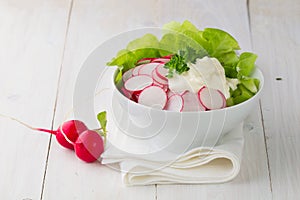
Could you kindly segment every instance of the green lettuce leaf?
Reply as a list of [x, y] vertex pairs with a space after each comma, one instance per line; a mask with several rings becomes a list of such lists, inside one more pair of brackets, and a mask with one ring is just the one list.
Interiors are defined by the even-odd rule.
[[152, 58], [159, 57], [160, 55], [158, 50], [159, 48], [159, 42], [155, 35], [149, 34], [147, 34], [142, 37], [134, 40], [132, 41], [127, 45], [126, 49], [120, 50], [117, 54], [117, 56], [113, 58], [110, 62], [107, 63], [108, 66], [118, 66], [119, 70], [119, 72], [116, 77], [115, 82], [117, 82], [122, 79], [120, 78], [122, 77], [122, 73], [127, 71], [135, 66], [137, 61], [143, 58], [150, 57], [148, 58]]
[[202, 34], [202, 38], [206, 40], [206, 41], [204, 48], [208, 51], [209, 55], [216, 58], [223, 54], [224, 54], [237, 50], [241, 49], [240, 48], [237, 41], [228, 33], [219, 29], [211, 28], [205, 28]]
[[198, 54], [198, 58], [201, 58], [207, 55], [208, 55], [207, 52], [200, 43], [201, 41], [204, 42], [201, 37], [202, 32], [195, 27], [192, 23], [186, 20], [182, 24], [173, 21], [163, 26], [163, 32], [165, 33], [160, 41], [160, 52], [161, 56], [178, 53], [180, 51], [188, 49], [194, 49], [193, 53], [197, 53]]
[[245, 52], [240, 55], [239, 60], [237, 64], [236, 69], [238, 73], [237, 75], [239, 79], [244, 78], [242, 77], [247, 77], [251, 75], [255, 67], [255, 62], [257, 58], [257, 55], [249, 52]]

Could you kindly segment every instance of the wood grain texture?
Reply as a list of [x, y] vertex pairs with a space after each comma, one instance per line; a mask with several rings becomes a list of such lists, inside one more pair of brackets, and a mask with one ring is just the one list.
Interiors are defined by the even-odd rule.
[[[67, 1], [44, 1], [32, 0], [27, 2], [21, 1], [0, 1], [0, 8], [0, 89], [0, 113], [14, 116], [35, 126], [39, 126], [47, 128], [51, 128], [57, 85], [61, 55], [63, 50], [65, 27], [66, 27]], [[0, 117], [0, 136], [1, 140], [0, 153], [0, 199], [38, 199], [40, 198], [50, 135], [38, 133], [28, 129], [12, 121]]]
[[[93, 49], [113, 35], [135, 28], [148, 25], [148, 22], [153, 25], [150, 11], [137, 9], [140, 6], [146, 6], [146, 2], [137, 1], [133, 2], [123, 1], [91, 1], [93, 0], [83, 1], [75, 0], [73, 4], [64, 62], [62, 71], [55, 122], [56, 127], [64, 120], [73, 115], [68, 115], [73, 106], [73, 94], [77, 76], [83, 63]], [[50, 152], [48, 169], [45, 181], [45, 187], [43, 199], [63, 199], [136, 199], [155, 200], [155, 186], [135, 187], [125, 187], [121, 181], [121, 176], [120, 172], [110, 169], [97, 163], [89, 164], [84, 163], [75, 157], [74, 153], [66, 150], [59, 147], [56, 141], [52, 141], [52, 144]], [[90, 125], [87, 119], [84, 120]], [[146, 19], [141, 18], [145, 16]]]
[[[299, 100], [300, 88], [298, 85], [300, 73], [299, 65], [300, 61], [299, 52], [300, 54], [300, 5], [298, 1], [289, 0], [287, 1], [264, 1], [250, 0], [251, 22], [254, 49], [260, 56], [258, 62], [262, 68], [266, 79], [266, 85], [262, 102], [262, 107], [267, 146], [267, 150], [269, 155], [269, 164], [272, 183], [273, 199], [299, 199], [300, 193], [300, 145], [300, 137], [299, 133], [300, 125], [300, 105]], [[280, 77], [283, 80], [275, 80]]]

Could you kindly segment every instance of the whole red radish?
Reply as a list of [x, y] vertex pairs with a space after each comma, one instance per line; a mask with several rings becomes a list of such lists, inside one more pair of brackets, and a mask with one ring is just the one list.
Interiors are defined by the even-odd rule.
[[75, 143], [74, 146], [77, 157], [86, 162], [90, 163], [95, 161], [100, 157], [104, 150], [104, 143], [102, 137], [95, 131], [89, 130], [87, 130], [80, 134]]
[[56, 136], [56, 138], [59, 144], [66, 148], [73, 150], [74, 148], [74, 144], [80, 134], [88, 129], [84, 123], [82, 121], [78, 120], [71, 120], [64, 122], [58, 129], [55, 134]]
[[[75, 152], [78, 157], [82, 160], [88, 162], [92, 162], [98, 159], [104, 150], [104, 143], [101, 136], [95, 131], [89, 130], [83, 122], [79, 120], [70, 120], [65, 122], [56, 130], [52, 130], [40, 128], [36, 128], [29, 125], [13, 117], [8, 116], [0, 114], [0, 117], [4, 117], [16, 121], [21, 124], [32, 130], [50, 133], [56, 136], [57, 140], [63, 147], [68, 148], [73, 150], [75, 147]], [[98, 113], [97, 117], [100, 123], [103, 135], [106, 137], [106, 111]]]

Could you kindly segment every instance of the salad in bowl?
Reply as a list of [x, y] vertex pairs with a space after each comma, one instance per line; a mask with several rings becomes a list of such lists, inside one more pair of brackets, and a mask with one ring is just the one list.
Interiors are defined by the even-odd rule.
[[228, 33], [219, 29], [209, 28], [199, 30], [187, 20], [182, 23], [170, 22], [163, 27], [161, 35], [154, 31], [150, 31], [138, 38], [128, 43], [127, 47], [121, 50], [117, 54], [107, 65], [117, 67], [112, 79], [114, 89], [111, 102], [112, 116], [111, 121], [115, 122], [110, 128], [111, 132], [109, 140], [121, 148], [124, 144], [124, 149], [128, 150], [126, 144], [131, 140], [130, 144], [136, 144], [139, 153], [144, 152], [149, 153], [150, 149], [140, 150], [151, 146], [151, 152], [166, 148], [172, 151], [181, 152], [199, 146], [214, 146], [220, 137], [239, 125], [253, 109], [258, 101], [264, 81], [262, 73], [256, 68], [255, 63], [257, 56], [250, 52], [238, 52], [240, 48], [236, 40]]
[[254, 53], [248, 52], [237, 53], [240, 48], [238, 43], [228, 32], [213, 28], [207, 28], [203, 30], [197, 29], [193, 24], [185, 20], [182, 24], [178, 22], [171, 22], [163, 26], [163, 34], [160, 40], [154, 34], [147, 34], [130, 42], [125, 49], [119, 51], [117, 55], [108, 64], [108, 66], [118, 66], [118, 71], [115, 77], [115, 82], [118, 88], [125, 97], [139, 104], [157, 109], [179, 112], [208, 111], [234, 106], [246, 101], [256, 95], [260, 89], [260, 80], [256, 77], [252, 76], [255, 70], [255, 62], [257, 57]]

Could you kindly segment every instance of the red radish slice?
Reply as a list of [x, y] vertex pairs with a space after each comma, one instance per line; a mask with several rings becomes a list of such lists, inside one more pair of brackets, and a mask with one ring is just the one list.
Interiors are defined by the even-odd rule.
[[169, 89], [167, 85], [166, 85], [161, 88], [163, 88], [166, 93]]
[[142, 64], [150, 63], [154, 58], [144, 58], [140, 59], [138, 62], [137, 60], [137, 65]]
[[136, 102], [138, 102], [138, 100], [139, 96], [142, 91], [136, 91], [134, 92], [133, 93], [131, 99], [132, 100]]
[[124, 84], [124, 88], [129, 91], [133, 92], [138, 91], [140, 91], [149, 86], [153, 84], [153, 80], [150, 76], [144, 75], [137, 75], [139, 76], [134, 76], [128, 79]]
[[149, 64], [144, 64], [143, 66], [139, 68], [138, 74], [141, 75], [147, 75], [152, 76], [152, 71], [160, 64], [156, 63], [147, 63]]
[[162, 88], [165, 92], [168, 92], [169, 88], [168, 85], [164, 85], [160, 83], [159, 83], [154, 80], [153, 84], [154, 86], [158, 86]]
[[167, 92], [168, 99], [172, 96], [176, 94], [177, 93], [175, 93], [170, 90]]
[[154, 86], [158, 86], [162, 88], [166, 86], [167, 85], [164, 85], [160, 83], [158, 83], [158, 82], [154, 80], [153, 84]]
[[183, 109], [184, 105], [184, 101], [182, 97], [180, 95], [176, 94], [171, 96], [170, 96], [164, 109], [167, 110], [173, 111], [177, 111], [181, 112]]
[[178, 95], [182, 96], [183, 94], [187, 92], [188, 91], [179, 92], [181, 93], [174, 92], [170, 90], [167, 91], [168, 98], [169, 98], [173, 95]]
[[200, 102], [198, 98], [198, 95], [194, 93], [187, 91], [182, 94], [183, 101], [184, 99], [184, 104], [182, 112], [183, 111], [205, 111], [206, 109]]
[[137, 67], [133, 68], [132, 75], [135, 76], [139, 75], [139, 70], [145, 65], [138, 65], [140, 66], [135, 66]]
[[164, 65], [160, 64], [161, 65], [158, 65], [155, 69], [158, 76], [160, 78], [167, 81], [168, 79], [167, 80], [166, 76], [168, 73], [168, 69], [164, 68]]
[[127, 98], [131, 99], [132, 95], [132, 92], [131, 92], [127, 90], [123, 87], [119, 90], [121, 90], [122, 94], [126, 96]]
[[123, 83], [124, 83], [130, 78], [134, 75], [132, 75], [133, 69], [134, 68], [130, 69], [124, 73], [122, 77]]
[[154, 59], [150, 62], [156, 62], [164, 64], [170, 61], [170, 59], [164, 58], [156, 58], [158, 59]]
[[152, 84], [158, 86], [162, 88], [168, 87], [168, 85], [160, 83], [154, 80], [154, 84]]
[[164, 58], [171, 59], [173, 55], [171, 54], [169, 55], [161, 57]]
[[222, 92], [216, 89], [208, 88], [204, 86], [198, 92], [198, 96], [201, 104], [207, 109], [211, 110], [224, 108], [226, 105], [226, 99]]
[[138, 100], [138, 104], [139, 103], [143, 105], [159, 109], [163, 109], [165, 106], [167, 101], [167, 97], [166, 93], [161, 87], [155, 86], [150, 86], [146, 88], [140, 93]]
[[153, 70], [152, 75], [153, 80], [155, 81], [161, 85], [165, 86], [168, 85], [168, 80], [167, 80], [160, 78], [156, 72], [156, 70]]
[[127, 90], [123, 87], [122, 86], [121, 90], [124, 95], [129, 99], [134, 101], [137, 102], [138, 97], [141, 91], [139, 91], [131, 92]]

